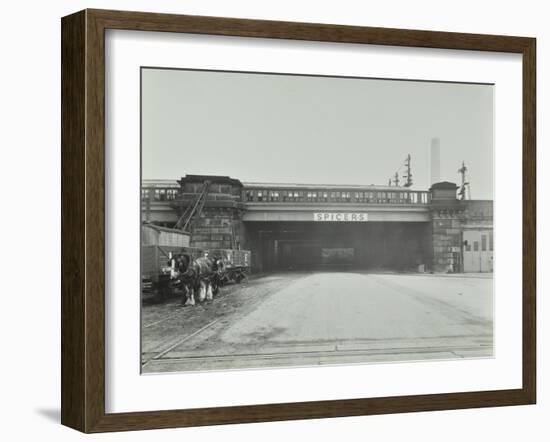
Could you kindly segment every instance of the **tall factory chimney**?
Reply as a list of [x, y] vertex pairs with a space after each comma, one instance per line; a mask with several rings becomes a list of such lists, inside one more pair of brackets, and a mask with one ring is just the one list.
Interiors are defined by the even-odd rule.
[[431, 138], [430, 167], [430, 174], [431, 172], [430, 181], [431, 186], [435, 183], [440, 182], [440, 138]]

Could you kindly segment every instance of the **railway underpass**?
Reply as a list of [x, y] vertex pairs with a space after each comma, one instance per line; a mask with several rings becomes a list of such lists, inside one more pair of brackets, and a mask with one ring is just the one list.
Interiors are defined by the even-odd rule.
[[430, 224], [425, 222], [341, 222], [280, 222], [246, 222], [245, 227], [255, 269], [263, 272], [277, 270], [340, 270], [361, 269], [407, 271], [417, 271], [431, 261]]

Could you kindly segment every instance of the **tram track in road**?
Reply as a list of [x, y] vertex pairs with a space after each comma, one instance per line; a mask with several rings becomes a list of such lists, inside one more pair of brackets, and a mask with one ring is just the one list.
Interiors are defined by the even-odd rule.
[[177, 316], [182, 312], [179, 311], [177, 311], [173, 313], [168, 315], [161, 319], [148, 323], [143, 325], [143, 329], [145, 329], [158, 325], [171, 319]]
[[170, 350], [163, 355], [151, 361], [155, 368], [150, 372], [161, 371], [193, 371], [205, 369], [260, 368], [273, 367], [319, 365], [342, 363], [369, 363], [419, 361], [429, 359], [434, 360], [455, 360], [459, 358], [488, 358], [493, 356], [493, 350], [492, 345], [464, 345], [420, 346], [378, 348], [364, 349], [352, 349], [342, 350], [336, 344], [332, 350], [283, 351], [259, 353], [236, 353], [228, 355], [194, 355], [169, 357]]
[[162, 305], [149, 305], [143, 308], [142, 313], [141, 343], [142, 353], [142, 364], [149, 364], [150, 360], [174, 344], [185, 343], [188, 339], [195, 338], [200, 339], [212, 332], [212, 328], [217, 320], [223, 323], [237, 322], [241, 318], [282, 288], [305, 275], [299, 274], [293, 274], [289, 277], [271, 276], [251, 279], [248, 283], [240, 285], [231, 285], [223, 288], [220, 294], [211, 301], [200, 303], [193, 307], [183, 306], [177, 301], [170, 301]]
[[164, 349], [151, 358], [146, 361], [142, 364], [142, 368], [154, 360], [158, 360], [171, 351], [175, 348], [203, 332], [207, 329], [211, 327], [221, 320], [221, 317], [212, 321], [198, 330], [184, 337], [171, 342], [168, 347]]

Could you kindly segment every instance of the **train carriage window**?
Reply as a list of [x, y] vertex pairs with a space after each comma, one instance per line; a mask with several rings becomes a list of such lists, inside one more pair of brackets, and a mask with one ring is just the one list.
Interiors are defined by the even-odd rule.
[[275, 202], [279, 201], [279, 192], [277, 191], [270, 191], [270, 201]]
[[166, 199], [169, 200], [175, 200], [177, 195], [177, 189], [168, 189], [167, 192]]
[[475, 252], [479, 251], [479, 241], [474, 241], [474, 250]]
[[149, 190], [147, 189], [142, 189], [141, 192], [141, 199], [144, 200], [148, 199], [149, 195]]
[[259, 202], [263, 202], [265, 197], [265, 195], [264, 191], [260, 190], [258, 190], [257, 193], [257, 201]]
[[166, 189], [155, 189], [155, 200], [159, 201], [163, 201], [166, 200]]
[[307, 199], [308, 202], [312, 202], [317, 200], [317, 192], [309, 191], [308, 191], [306, 195]]
[[254, 201], [254, 192], [251, 190], [247, 190], [246, 193], [246, 201], [250, 202]]
[[329, 201], [328, 200], [328, 194], [329, 196], [328, 192], [323, 192], [322, 195], [322, 200], [325, 202]]
[[491, 233], [493, 232], [489, 233], [489, 251], [493, 251], [494, 244], [493, 243], [493, 233]]
[[487, 235], [482, 235], [481, 238], [481, 250], [483, 251], [487, 251]]

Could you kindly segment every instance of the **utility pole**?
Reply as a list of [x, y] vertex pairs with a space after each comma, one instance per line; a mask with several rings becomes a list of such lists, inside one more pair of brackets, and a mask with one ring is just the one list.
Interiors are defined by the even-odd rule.
[[411, 187], [413, 183], [412, 179], [411, 166], [411, 156], [409, 153], [406, 158], [405, 163], [406, 171], [404, 176], [402, 177], [406, 180], [405, 181], [404, 187]]
[[393, 182], [396, 187], [399, 186], [399, 177], [398, 172], [396, 172], [393, 179]]
[[468, 169], [465, 165], [464, 161], [463, 160], [462, 165], [462, 166], [458, 171], [461, 175], [461, 186], [458, 194], [460, 200], [465, 200], [466, 198], [466, 188], [468, 188], [468, 197], [470, 197], [469, 192], [470, 194], [470, 186], [469, 182], [466, 181], [466, 173]]

